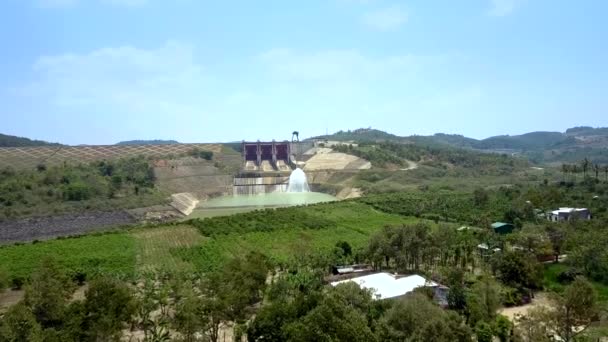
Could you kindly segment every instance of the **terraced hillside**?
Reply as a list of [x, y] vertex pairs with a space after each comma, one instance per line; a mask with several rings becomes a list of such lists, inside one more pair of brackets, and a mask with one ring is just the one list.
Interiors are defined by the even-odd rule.
[[65, 162], [74, 163], [89, 162], [99, 160], [107, 160], [132, 157], [142, 155], [148, 157], [162, 158], [172, 155], [178, 155], [185, 154], [195, 149], [210, 151], [216, 153], [220, 153], [222, 149], [221, 145], [217, 144], [175, 144], [171, 145], [117, 145], [95, 146], [50, 146], [28, 147], [0, 147], [0, 168], [11, 167], [15, 169], [21, 169], [34, 168], [38, 165], [42, 164], [47, 165], [59, 165]]

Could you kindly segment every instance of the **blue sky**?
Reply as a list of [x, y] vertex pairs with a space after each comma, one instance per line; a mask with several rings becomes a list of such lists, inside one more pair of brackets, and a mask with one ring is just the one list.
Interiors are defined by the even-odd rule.
[[365, 0], [248, 1], [162, 0], [6, 0], [0, 13], [0, 101], [1, 133], [72, 144], [111, 144], [124, 139], [174, 139], [184, 142], [230, 141], [261, 139], [288, 139], [294, 129], [304, 136], [369, 126], [402, 135], [448, 132], [479, 138], [500, 134], [516, 134], [537, 130], [562, 130], [577, 125], [608, 126], [608, 1], [523, 0], [401, 1]]

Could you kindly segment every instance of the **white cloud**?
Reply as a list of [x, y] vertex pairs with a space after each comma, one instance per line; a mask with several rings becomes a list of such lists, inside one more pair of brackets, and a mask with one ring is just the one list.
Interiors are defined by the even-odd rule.
[[206, 79], [203, 74], [202, 67], [195, 62], [192, 46], [175, 42], [169, 42], [158, 48], [152, 49], [141, 49], [130, 46], [104, 48], [82, 54], [68, 54], [40, 57], [33, 65], [35, 80], [19, 89], [20, 95], [47, 102], [51, 105], [63, 107], [118, 109], [128, 112], [155, 110], [170, 111], [186, 111], [193, 110], [206, 85]]
[[397, 29], [408, 21], [408, 13], [401, 8], [397, 6], [393, 6], [369, 12], [364, 15], [362, 19], [363, 23], [367, 26], [374, 29], [384, 31], [388, 31]]
[[260, 59], [271, 71], [276, 77], [288, 80], [334, 82], [368, 81], [387, 77], [393, 78], [397, 73], [401, 75], [415, 73], [431, 63], [438, 63], [445, 60], [447, 56], [421, 56], [408, 54], [377, 58], [370, 57], [362, 54], [356, 50], [327, 50], [311, 53], [300, 53], [287, 49], [272, 49], [260, 55]]
[[494, 16], [505, 16], [510, 14], [516, 10], [521, 4], [524, 0], [490, 0], [491, 4], [491, 8], [488, 12], [489, 15]]

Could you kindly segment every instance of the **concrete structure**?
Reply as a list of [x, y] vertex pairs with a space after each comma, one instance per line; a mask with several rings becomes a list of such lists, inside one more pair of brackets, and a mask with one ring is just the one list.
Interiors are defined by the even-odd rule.
[[199, 201], [194, 194], [188, 193], [179, 193], [171, 195], [171, 201], [170, 205], [180, 212], [186, 216], [190, 215], [197, 205]]
[[498, 222], [494, 222], [491, 226], [494, 231], [495, 232], [499, 234], [507, 234], [511, 233], [514, 229], [514, 225], [510, 223]]
[[589, 220], [591, 219], [591, 215], [590, 211], [586, 208], [573, 208], [565, 207], [550, 212], [546, 215], [548, 220], [553, 222], [568, 221], [574, 218], [576, 219]]
[[271, 142], [248, 142], [242, 141], [242, 153], [244, 164], [248, 167], [255, 166], [260, 167], [264, 164], [269, 164], [273, 169], [277, 169], [277, 163], [280, 161], [289, 165], [291, 150], [291, 145], [288, 141], [280, 142], [273, 141]]
[[365, 289], [371, 289], [374, 294], [374, 299], [384, 299], [401, 297], [413, 291], [419, 287], [430, 287], [439, 288], [438, 284], [428, 280], [418, 275], [412, 275], [403, 277], [399, 277], [386, 273], [378, 273], [369, 275], [331, 283], [332, 287], [337, 285], [349, 282], [353, 282]]

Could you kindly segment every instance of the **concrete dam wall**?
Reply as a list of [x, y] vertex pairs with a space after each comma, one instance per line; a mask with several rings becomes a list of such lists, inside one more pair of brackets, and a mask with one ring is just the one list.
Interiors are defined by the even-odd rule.
[[233, 195], [253, 195], [262, 193], [285, 192], [288, 186], [289, 176], [268, 176], [264, 177], [235, 177], [233, 180]]

